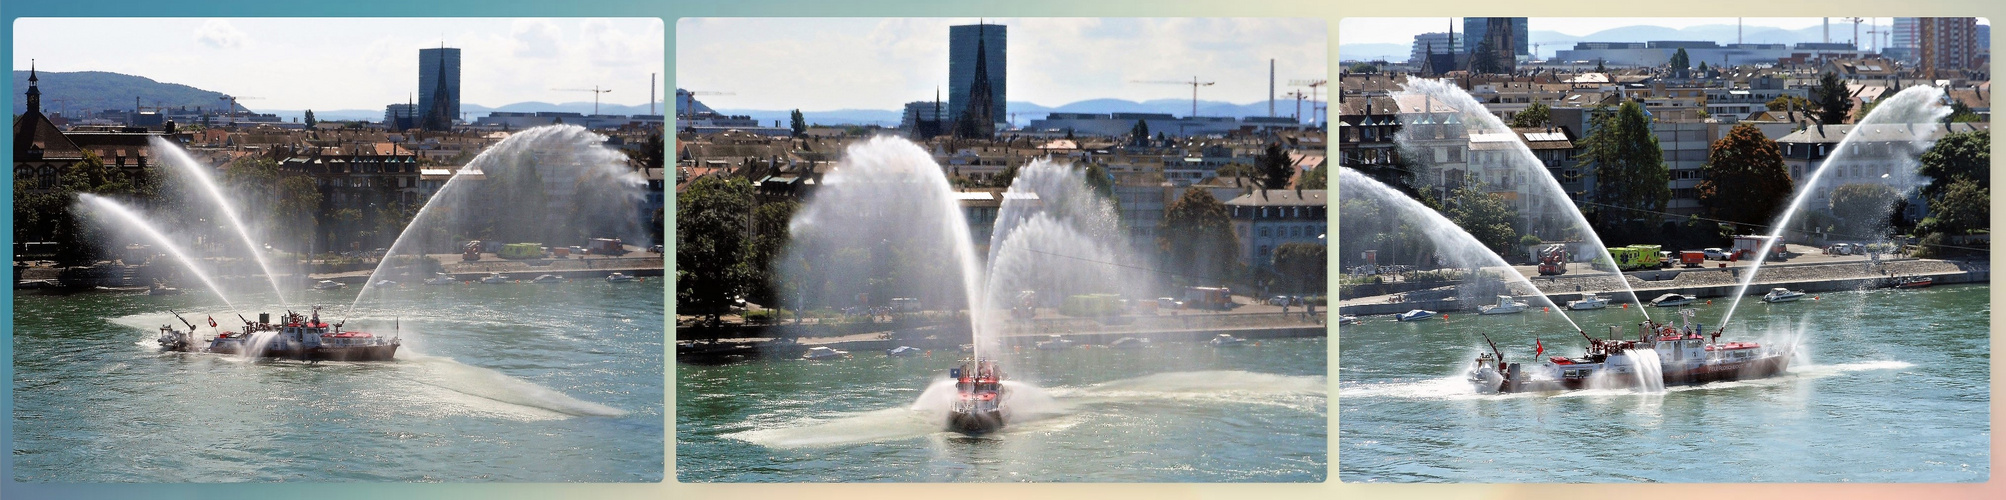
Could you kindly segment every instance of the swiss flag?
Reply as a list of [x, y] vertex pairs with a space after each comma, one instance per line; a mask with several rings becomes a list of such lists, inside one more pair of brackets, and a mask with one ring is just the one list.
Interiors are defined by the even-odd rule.
[[213, 316], [209, 316], [208, 321], [212, 328], [218, 326], [217, 322], [213, 319]]
[[1536, 356], [1543, 354], [1543, 346], [1537, 338], [1535, 339], [1536, 345]]

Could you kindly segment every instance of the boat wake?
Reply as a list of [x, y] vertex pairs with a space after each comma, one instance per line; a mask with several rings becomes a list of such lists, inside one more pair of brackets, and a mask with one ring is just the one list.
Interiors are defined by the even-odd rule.
[[[1001, 433], [1026, 430], [1041, 431], [1062, 430], [1078, 416], [1097, 407], [1116, 405], [1238, 405], [1257, 404], [1278, 405], [1310, 412], [1324, 412], [1327, 408], [1325, 377], [1276, 375], [1239, 371], [1199, 371], [1162, 373], [1083, 386], [1043, 388], [1019, 381], [1003, 381], [1009, 392], [1005, 403], [1010, 412], [1010, 424]], [[771, 448], [827, 447], [915, 439], [936, 436], [961, 435], [942, 430], [956, 395], [953, 379], [939, 379], [932, 383], [910, 406], [803, 419], [722, 435], [727, 438], [745, 441]]]
[[1483, 394], [1475, 391], [1468, 380], [1459, 375], [1402, 382], [1360, 384], [1340, 387], [1340, 396], [1346, 398], [1389, 398], [1455, 401], [1460, 400], [1496, 400], [1532, 397], [1555, 397], [1641, 396], [1694, 391], [1708, 391], [1747, 387], [1773, 386], [1797, 381], [1834, 377], [1856, 372], [1905, 369], [1915, 366], [1911, 363], [1891, 360], [1879, 360], [1826, 365], [1812, 364], [1794, 364], [1781, 376], [1771, 378], [1716, 382], [1699, 385], [1682, 385], [1651, 389], [1623, 388], [1601, 388], [1542, 393], [1534, 392], [1495, 394]]
[[451, 392], [460, 395], [555, 413], [558, 417], [614, 417], [626, 415], [626, 411], [600, 404], [578, 399], [552, 389], [490, 369], [467, 365], [447, 357], [429, 356], [407, 349], [407, 355], [394, 364], [398, 371], [410, 375], [410, 382]]

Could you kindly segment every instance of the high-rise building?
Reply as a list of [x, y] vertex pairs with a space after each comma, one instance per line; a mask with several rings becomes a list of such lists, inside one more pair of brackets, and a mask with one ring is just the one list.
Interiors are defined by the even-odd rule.
[[1417, 65], [1426, 64], [1428, 60], [1425, 54], [1432, 50], [1436, 54], [1457, 52], [1462, 46], [1459, 40], [1453, 40], [1450, 34], [1442, 32], [1433, 32], [1415, 35], [1409, 62]]
[[[990, 106], [989, 117], [994, 120], [1006, 119], [1007, 26], [999, 25], [980, 24], [950, 26], [949, 72], [947, 112], [950, 119], [959, 120], [965, 112], [973, 91], [978, 59], [982, 60], [987, 79]], [[978, 54], [978, 48], [986, 53]]]
[[[434, 101], [437, 97], [444, 102], [447, 121], [459, 120], [461, 111], [461, 53], [459, 48], [441, 48], [420, 49], [418, 99], [416, 111], [422, 115], [434, 109]], [[442, 91], [446, 95], [442, 97], [435, 95]]]
[[1937, 70], [1961, 70], [1975, 67], [1979, 50], [1976, 18], [1966, 17], [1945, 17], [1941, 18], [1918, 18], [1916, 31], [1921, 65], [1926, 77], [1934, 77], [1929, 74]]
[[1498, 35], [1509, 35], [1511, 54], [1515, 56], [1530, 56], [1528, 18], [1520, 17], [1501, 18], [1467, 17], [1463, 19], [1463, 32], [1460, 42], [1465, 50], [1474, 50], [1483, 41], [1492, 35], [1490, 28], [1495, 22], [1509, 27], [1509, 33], [1498, 33]]
[[1907, 17], [1894, 18], [1892, 40], [1890, 41], [1891, 47], [1911, 49], [1919, 48], [1917, 31], [1919, 27], [1919, 18]]

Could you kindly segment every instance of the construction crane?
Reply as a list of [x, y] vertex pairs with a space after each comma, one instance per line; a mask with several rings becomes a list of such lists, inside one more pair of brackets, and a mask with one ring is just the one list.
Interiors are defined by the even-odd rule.
[[[694, 96], [703, 95], [736, 95], [732, 92], [714, 91], [705, 91], [699, 90], [695, 91], [678, 89], [677, 92], [678, 96], [686, 95], [691, 96], [691, 102], [695, 101]], [[694, 109], [682, 106], [679, 99], [677, 112], [679, 117], [688, 118], [693, 113]]]
[[1310, 99], [1312, 104], [1312, 123], [1320, 123], [1320, 117], [1316, 111], [1317, 107], [1319, 87], [1327, 85], [1327, 79], [1312, 79], [1310, 80], [1291, 80], [1290, 86], [1303, 86], [1311, 89]]
[[1297, 123], [1301, 123], [1301, 106], [1304, 99], [1309, 97], [1308, 95], [1304, 94], [1299, 90], [1295, 90], [1281, 96], [1294, 99], [1296, 103], [1296, 109], [1295, 113], [1292, 117]]
[[262, 97], [238, 96], [225, 94], [217, 98], [221, 101], [227, 101], [224, 116], [232, 118], [230, 123], [235, 124], [235, 118], [240, 115], [237, 111], [238, 105], [237, 101], [242, 100], [247, 100], [262, 99]]
[[1852, 41], [1855, 50], [1859, 50], [1861, 46], [1860, 44], [1859, 31], [1859, 24], [1865, 22], [1865, 18], [1857, 17], [1852, 17], [1843, 19], [1852, 21], [1853, 26], [1853, 32]]
[[1143, 80], [1132, 81], [1132, 83], [1165, 84], [1171, 84], [1188, 85], [1192, 86], [1192, 110], [1190, 116], [1197, 117], [1197, 105], [1198, 87], [1214, 85], [1217, 82], [1202, 82], [1195, 76], [1189, 81], [1167, 81], [1159, 80], [1141, 81]]
[[609, 89], [601, 89], [596, 84], [594, 88], [588, 89], [579, 88], [573, 89], [559, 89], [555, 88], [550, 90], [559, 91], [580, 91], [593, 93], [594, 107], [594, 115], [599, 115], [599, 107], [600, 95], [612, 91]]

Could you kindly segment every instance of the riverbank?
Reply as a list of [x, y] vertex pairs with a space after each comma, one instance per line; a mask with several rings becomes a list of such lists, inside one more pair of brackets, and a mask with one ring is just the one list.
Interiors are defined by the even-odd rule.
[[[1782, 263], [1764, 265], [1745, 291], [1747, 295], [1760, 295], [1778, 287], [1812, 293], [1858, 290], [1889, 287], [1902, 278], [1929, 277], [1937, 284], [1978, 283], [1989, 282], [1989, 262], [1921, 259], [1893, 259], [1877, 261]], [[1681, 293], [1704, 299], [1732, 296], [1747, 267], [1669, 269], [1623, 273], [1620, 277], [1636, 290], [1637, 302], [1647, 301], [1664, 293]], [[1521, 301], [1533, 303], [1540, 294], [1558, 305], [1592, 293], [1616, 303], [1632, 302], [1614, 273], [1605, 273], [1548, 277], [1528, 277], [1535, 289], [1526, 289], [1522, 283], [1509, 285], [1509, 294]], [[1342, 297], [1338, 307], [1341, 314], [1357, 316], [1395, 314], [1414, 309], [1426, 309], [1440, 312], [1474, 310], [1477, 305], [1491, 304], [1492, 296], [1467, 301], [1454, 297], [1432, 300], [1402, 300], [1409, 294], [1389, 294], [1377, 296]], [[1438, 295], [1456, 295], [1454, 285], [1434, 288]]]

